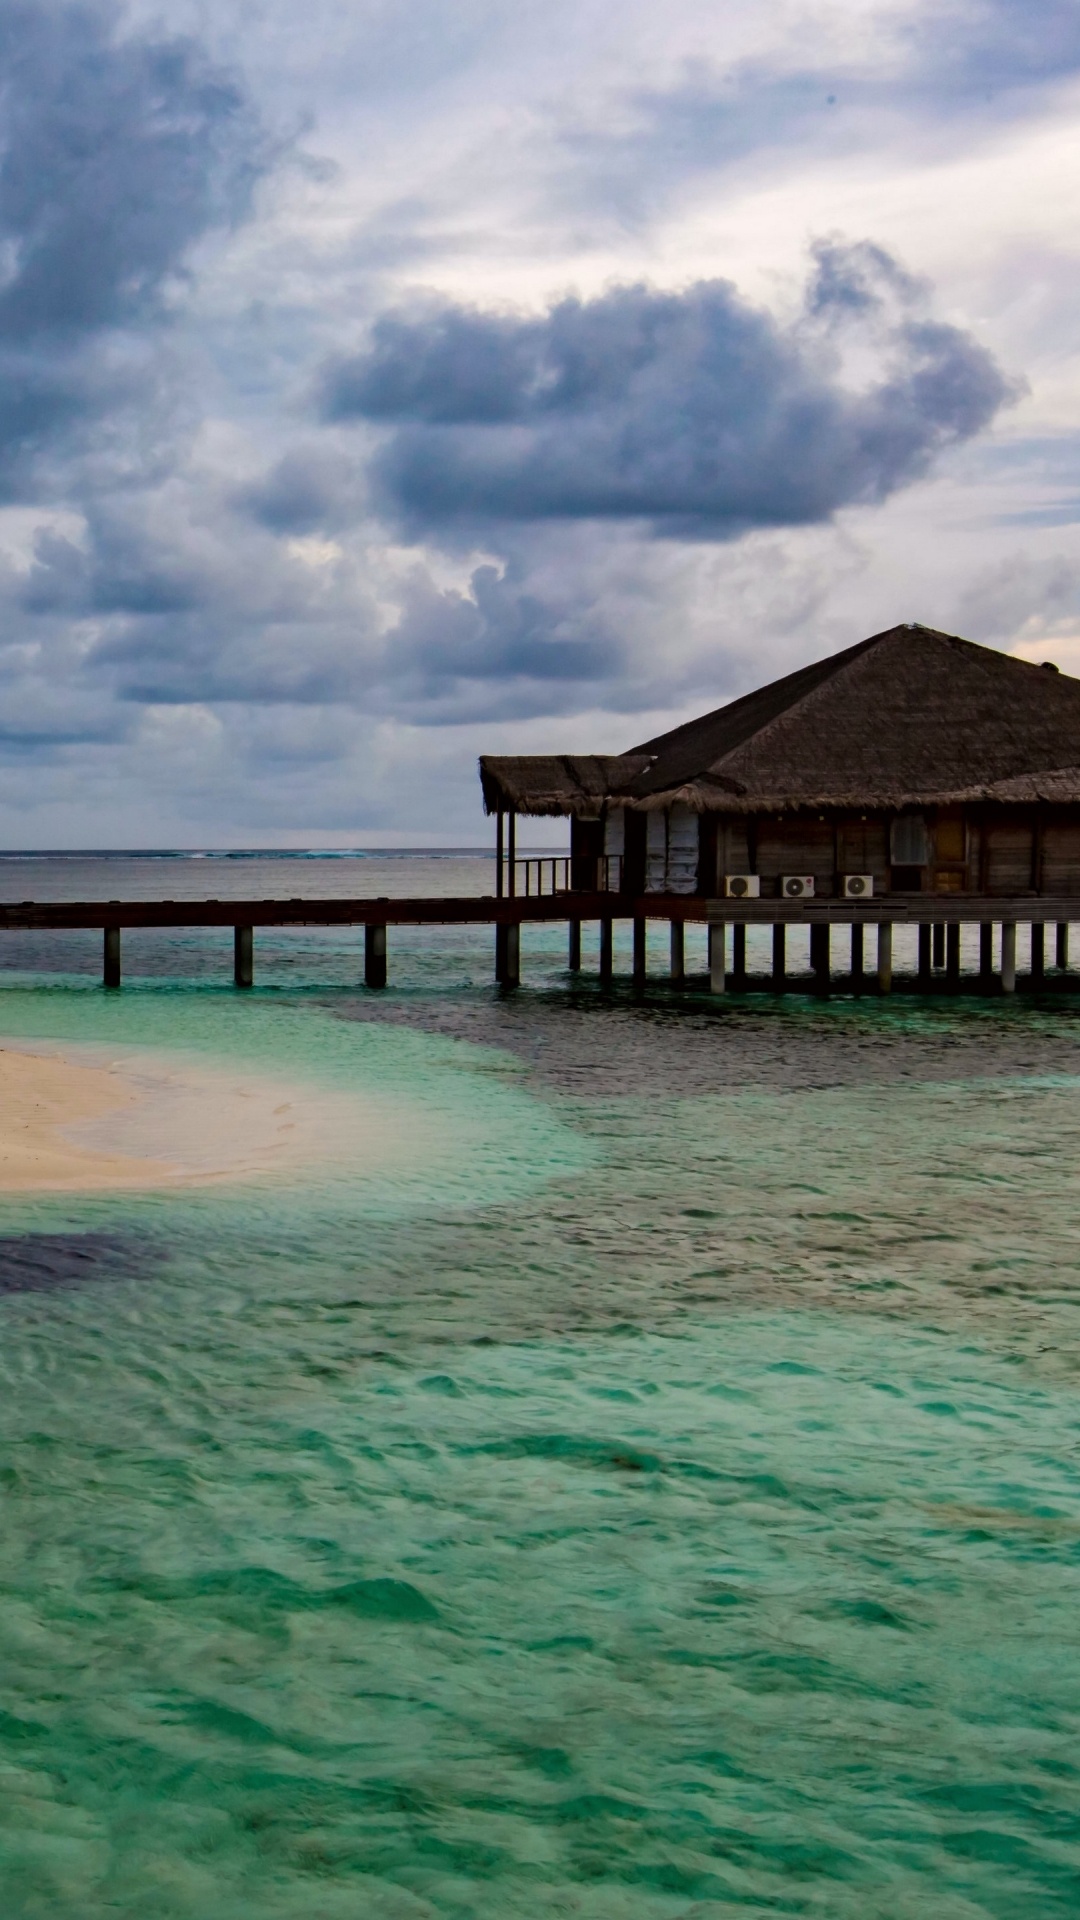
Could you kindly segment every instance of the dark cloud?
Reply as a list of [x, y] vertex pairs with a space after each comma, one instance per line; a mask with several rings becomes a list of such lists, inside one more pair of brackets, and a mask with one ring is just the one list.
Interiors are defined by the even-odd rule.
[[[323, 411], [334, 422], [360, 417], [391, 429], [373, 469], [387, 505], [415, 529], [562, 518], [648, 521], [659, 531], [726, 539], [756, 527], [820, 523], [844, 505], [877, 501], [924, 474], [940, 449], [980, 432], [1010, 396], [1011, 386], [989, 353], [968, 334], [927, 315], [919, 286], [879, 247], [818, 246], [804, 314], [788, 327], [745, 302], [727, 281], [705, 281], [677, 294], [631, 285], [587, 301], [568, 297], [539, 318], [484, 313], [447, 305], [385, 316], [376, 324], [368, 352], [329, 369]], [[844, 376], [843, 349], [853, 341], [876, 356], [871, 383], [854, 386]]]
[[540, 592], [530, 583], [528, 565], [516, 556], [501, 570], [489, 563], [473, 570], [467, 590], [438, 588], [425, 571], [417, 570], [404, 588], [400, 620], [388, 637], [382, 673], [383, 697], [421, 723], [444, 724], [467, 718], [521, 717], [576, 709], [617, 680], [627, 653], [588, 596], [553, 595], [548, 582]]
[[254, 182], [272, 156], [238, 81], [214, 66], [192, 39], [157, 34], [124, 35], [114, 10], [106, 5], [48, 5], [0, 0], [0, 487], [9, 498], [24, 490], [37, 458], [62, 436], [119, 405], [147, 376], [140, 350], [117, 351], [115, 335], [145, 328], [166, 311], [197, 240], [246, 211]]
[[353, 470], [344, 458], [317, 448], [297, 448], [287, 452], [261, 480], [238, 492], [235, 502], [273, 533], [299, 535], [336, 527], [354, 504]]

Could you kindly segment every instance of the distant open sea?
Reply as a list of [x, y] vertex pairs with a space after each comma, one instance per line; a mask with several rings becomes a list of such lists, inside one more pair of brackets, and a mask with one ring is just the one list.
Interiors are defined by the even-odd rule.
[[[390, 989], [366, 994], [358, 929], [259, 931], [254, 992], [233, 991], [229, 930], [125, 933], [123, 992], [101, 990], [99, 934], [0, 934], [0, 1039], [89, 1042], [261, 1072], [356, 1102], [356, 1148], [273, 1184], [0, 1201], [0, 1920], [697, 1920], [778, 1915], [850, 1920], [1075, 1920], [1080, 1900], [1080, 994], [1024, 1002], [673, 995], [662, 976], [601, 991], [591, 965], [571, 983], [560, 927], [525, 930], [521, 991], [496, 993], [490, 929], [390, 930]], [[0, 855], [0, 899], [490, 893], [489, 855]], [[386, 1115], [406, 1144], [382, 1169], [364, 1163], [365, 1128]], [[704, 971], [704, 931], [693, 930], [687, 960]]]

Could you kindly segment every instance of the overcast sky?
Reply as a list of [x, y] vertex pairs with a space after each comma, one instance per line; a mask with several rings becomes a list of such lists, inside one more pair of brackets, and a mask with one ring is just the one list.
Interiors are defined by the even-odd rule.
[[122, 6], [0, 0], [0, 845], [9, 846], [463, 844], [487, 839], [474, 764], [478, 751], [619, 750], [795, 666], [900, 621], [922, 621], [1080, 673], [1079, 8], [1074, 0], [664, 0], [176, 0]]

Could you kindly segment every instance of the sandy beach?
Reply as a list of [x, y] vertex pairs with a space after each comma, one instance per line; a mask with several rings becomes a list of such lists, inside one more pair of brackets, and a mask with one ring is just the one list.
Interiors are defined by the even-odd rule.
[[315, 1088], [295, 1087], [253, 1074], [214, 1069], [188, 1060], [138, 1054], [116, 1060], [100, 1049], [0, 1040], [0, 1192], [14, 1193], [148, 1189], [271, 1177], [339, 1150], [343, 1140], [378, 1158], [389, 1146], [385, 1127], [369, 1132], [359, 1104]]
[[116, 1152], [95, 1151], [74, 1143], [65, 1130], [84, 1122], [97, 1122], [139, 1102], [139, 1090], [116, 1069], [76, 1062], [62, 1056], [29, 1053], [4, 1045], [0, 1047], [0, 1191], [87, 1190], [156, 1185], [175, 1179], [175, 1170], [163, 1162]]

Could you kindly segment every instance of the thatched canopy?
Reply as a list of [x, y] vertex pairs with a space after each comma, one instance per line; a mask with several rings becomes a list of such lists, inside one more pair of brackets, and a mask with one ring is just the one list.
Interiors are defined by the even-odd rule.
[[501, 809], [527, 815], [547, 815], [588, 817], [598, 815], [611, 794], [623, 791], [634, 779], [647, 771], [652, 761], [647, 754], [619, 756], [482, 756], [479, 764], [486, 812], [491, 813]]
[[528, 813], [593, 815], [605, 801], [642, 810], [682, 802], [697, 811], [777, 812], [830, 808], [898, 808], [983, 800], [1080, 802], [1080, 680], [922, 626], [899, 626], [863, 641], [618, 756], [483, 758], [480, 762], [486, 808]]

